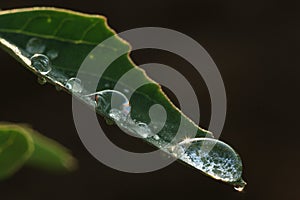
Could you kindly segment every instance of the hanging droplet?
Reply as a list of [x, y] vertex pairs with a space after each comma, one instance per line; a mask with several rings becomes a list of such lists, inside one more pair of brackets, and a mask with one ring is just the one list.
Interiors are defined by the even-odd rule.
[[242, 192], [244, 189], [247, 183], [241, 179], [235, 183], [234, 188], [236, 190], [239, 192]]
[[47, 51], [46, 55], [52, 60], [53, 60], [58, 57], [58, 51], [52, 50], [48, 50], [50, 51]]
[[111, 110], [115, 112], [116, 111], [112, 109], [115, 109], [121, 111], [122, 114], [126, 116], [130, 113], [131, 109], [131, 107], [129, 101], [126, 96], [122, 93], [118, 91], [114, 90], [104, 90], [92, 94], [86, 95], [90, 97], [95, 95], [95, 99], [97, 103], [97, 109], [98, 109], [104, 113], [109, 114]]
[[209, 138], [194, 138], [192, 139], [187, 139], [181, 142], [174, 147], [172, 147], [171, 152], [173, 152], [177, 158], [179, 158], [184, 161], [198, 169], [215, 178], [223, 181], [230, 182], [236, 182], [241, 179], [242, 169], [242, 163], [240, 158], [234, 150], [228, 145], [218, 140]]
[[73, 93], [81, 93], [83, 89], [83, 87], [80, 79], [74, 77], [72, 78], [71, 78], [67, 81], [65, 85], [67, 89], [68, 89]]
[[40, 77], [40, 75], [37, 80], [40, 85], [43, 85], [47, 83], [47, 81], [44, 77]]
[[58, 92], [62, 90], [63, 89], [59, 86], [55, 86], [56, 91], [58, 91]]
[[34, 54], [36, 55], [32, 56], [30, 60], [31, 60], [31, 66], [33, 67], [39, 72], [43, 75], [44, 75], [48, 74], [51, 70], [51, 64], [47, 56], [46, 56], [42, 54]]
[[32, 38], [27, 42], [26, 47], [26, 51], [31, 54], [40, 54], [44, 53], [44, 52], [46, 48], [46, 47], [42, 40], [37, 38]]

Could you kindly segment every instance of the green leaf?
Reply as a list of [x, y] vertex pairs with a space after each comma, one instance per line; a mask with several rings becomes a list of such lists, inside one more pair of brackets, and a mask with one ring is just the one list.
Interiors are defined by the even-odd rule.
[[[76, 76], [78, 70], [85, 58], [93, 48], [104, 40], [116, 33], [107, 26], [106, 20], [103, 16], [93, 15], [88, 15], [60, 9], [46, 8], [34, 8], [32, 9], [20, 9], [0, 12], [0, 33], [5, 40], [0, 40], [1, 46], [15, 57], [30, 70], [40, 76], [40, 74], [32, 67], [29, 58], [34, 54], [26, 51], [26, 47], [31, 39], [37, 39], [43, 43], [39, 46], [44, 46], [44, 55], [49, 51], [54, 51], [58, 53], [58, 57], [52, 60], [52, 71], [57, 70], [58, 76], [63, 74], [68, 78]], [[99, 82], [97, 91], [109, 88], [113, 88], [122, 75], [134, 68], [136, 81], [143, 80], [151, 83], [139, 88], [134, 94], [130, 100], [132, 108], [132, 117], [138, 121], [148, 123], [150, 120], [148, 113], [150, 107], [155, 104], [161, 105], [166, 109], [168, 117], [166, 125], [162, 131], [169, 134], [160, 134], [165, 140], [170, 141], [176, 132], [182, 115], [186, 126], [186, 132], [189, 132], [189, 128], [192, 130], [198, 128], [198, 137], [211, 136], [211, 133], [200, 128], [196, 125], [175, 107], [164, 94], [158, 84], [149, 79], [141, 69], [135, 66], [127, 54], [125, 54], [115, 61], [104, 73]], [[130, 49], [130, 45], [116, 36], [115, 42], [115, 46], [103, 47], [108, 57], [114, 56], [119, 49]], [[44, 77], [50, 82], [65, 89], [64, 85], [65, 81], [58, 78]], [[124, 89], [131, 89], [131, 85], [124, 85]], [[88, 74], [92, 79], [94, 75]], [[15, 47], [18, 47], [17, 52]], [[43, 49], [42, 47], [36, 49]], [[88, 85], [88, 83], [83, 84]]]
[[29, 158], [32, 154], [34, 150], [34, 146], [33, 141], [30, 135], [26, 130], [19, 126], [8, 124], [1, 124], [0, 127], [0, 180], [8, 177], [14, 174]]
[[33, 153], [26, 163], [28, 166], [32, 166], [40, 169], [44, 169], [48, 171], [59, 172], [65, 172], [72, 171], [76, 169], [77, 169], [77, 161], [70, 153], [70, 151], [55, 141], [44, 136], [35, 131], [30, 128], [26, 127], [26, 130], [31, 133], [30, 134], [33, 140], [34, 145], [34, 149], [35, 149]]
[[38, 133], [26, 125], [22, 125], [6, 123], [1, 123], [0, 126], [0, 180], [8, 177], [12, 175], [17, 171], [24, 165], [32, 166], [37, 168], [55, 172], [66, 172], [71, 171], [77, 168], [77, 162], [66, 148], [54, 141]]
[[[72, 93], [67, 86], [68, 79], [75, 77], [82, 63], [87, 56], [91, 59], [97, 59], [97, 55], [88, 55], [99, 43], [112, 36], [113, 36], [113, 44], [100, 46], [100, 52], [105, 55], [96, 67], [102, 67], [101, 64], [118, 54], [119, 51], [130, 50], [130, 45], [118, 37], [113, 30], [108, 27], [105, 17], [97, 15], [89, 15], [62, 9], [50, 8], [27, 8], [0, 12], [0, 46], [14, 57], [30, 70], [38, 76], [59, 88], [67, 92]], [[184, 130], [180, 130], [181, 134], [177, 141], [182, 141], [187, 137], [189, 137], [191, 132], [197, 131], [196, 137], [213, 137], [211, 133], [199, 127], [174, 106], [163, 92], [158, 84], [147, 77], [143, 70], [139, 68], [133, 63], [128, 54], [124, 54], [113, 62], [104, 72], [97, 87], [97, 91], [108, 89], [113, 89], [117, 82], [120, 84], [120, 91], [126, 90], [133, 90], [134, 86], [129, 83], [120, 82], [119, 80], [127, 71], [132, 70], [135, 75], [132, 82], [139, 81], [150, 83], [137, 89], [130, 98], [131, 110], [130, 116], [136, 121], [148, 124], [151, 121], [148, 112], [152, 105], [159, 104], [166, 110], [167, 118], [165, 124], [158, 134], [159, 140], [144, 139], [148, 142], [160, 148], [162, 144], [169, 143], [175, 136], [181, 123], [183, 124]], [[34, 66], [29, 58], [37, 53], [47, 55], [51, 60], [52, 64], [51, 72], [45, 75]], [[91, 81], [97, 77], [93, 73], [85, 72]], [[83, 95], [74, 95], [85, 102]], [[108, 118], [107, 113], [96, 110], [101, 114]], [[238, 155], [232, 150], [233, 155], [239, 160]], [[90, 82], [85, 82], [84, 85], [89, 86]], [[240, 167], [237, 171], [242, 172]]]

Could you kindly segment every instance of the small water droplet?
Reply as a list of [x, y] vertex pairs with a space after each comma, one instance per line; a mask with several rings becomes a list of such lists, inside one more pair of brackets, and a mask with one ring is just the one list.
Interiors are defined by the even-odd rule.
[[155, 135], [152, 137], [156, 140], [159, 140], [161, 138], [157, 135]]
[[48, 57], [42, 54], [36, 54], [32, 56], [30, 60], [31, 60], [31, 63], [32, 67], [33, 67], [39, 72], [43, 75], [44, 75], [48, 74], [51, 70], [51, 64]]
[[47, 83], [47, 80], [44, 78], [39, 76], [37, 80], [40, 85], [43, 85]]
[[146, 123], [140, 122], [139, 121], [136, 125], [136, 126], [133, 127], [134, 131], [143, 138], [147, 138], [151, 136], [152, 136], [152, 132], [151, 130]]
[[192, 139], [187, 139], [183, 141], [176, 145], [173, 149], [177, 157], [198, 169], [215, 178], [222, 181], [231, 182], [235, 182], [241, 179], [242, 169], [242, 164], [241, 160], [235, 151], [228, 145], [218, 140], [210, 138], [194, 138]]
[[235, 182], [234, 189], [237, 190], [238, 192], [242, 192], [244, 189], [247, 183], [243, 180], [241, 178], [239, 181], [238, 180], [236, 184]]
[[74, 78], [70, 78], [65, 85], [67, 89], [68, 89], [73, 93], [81, 93], [83, 89], [83, 87], [80, 79], [73, 77]]
[[107, 125], [113, 125], [114, 123], [114, 121], [110, 119], [105, 117], [105, 121]]
[[58, 51], [52, 50], [48, 50], [50, 51], [47, 51], [46, 55], [52, 60], [53, 60], [58, 57]]
[[239, 192], [242, 192], [244, 188], [243, 186], [239, 187], [241, 186], [237, 186], [233, 188]]
[[55, 88], [57, 91], [61, 91], [63, 89], [59, 86], [55, 86]]
[[123, 122], [125, 121], [127, 116], [122, 113], [123, 112], [117, 109], [111, 109], [109, 112], [109, 116], [114, 120], [118, 122]]
[[46, 48], [46, 47], [42, 40], [37, 38], [32, 38], [27, 42], [26, 47], [26, 51], [31, 54], [40, 54], [44, 53], [44, 52]]

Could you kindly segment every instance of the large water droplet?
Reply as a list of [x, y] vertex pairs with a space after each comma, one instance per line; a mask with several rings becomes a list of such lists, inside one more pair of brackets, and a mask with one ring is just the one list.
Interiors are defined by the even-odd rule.
[[83, 87], [80, 79], [74, 77], [72, 78], [71, 78], [67, 81], [65, 85], [67, 89], [68, 89], [73, 93], [81, 93], [83, 89]]
[[116, 111], [117, 110], [121, 111], [123, 115], [127, 115], [130, 113], [131, 109], [131, 107], [129, 101], [126, 96], [122, 93], [118, 91], [114, 90], [104, 90], [92, 94], [86, 95], [89, 96], [94, 96], [97, 103], [97, 109], [107, 114], [108, 114], [111, 112], [113, 112], [113, 114], [117, 114]]
[[58, 57], [58, 51], [52, 50], [48, 50], [50, 51], [47, 51], [46, 55], [52, 60], [53, 60]]
[[172, 147], [171, 152], [177, 157], [198, 169], [215, 178], [216, 179], [228, 182], [236, 182], [241, 179], [242, 169], [242, 164], [241, 160], [235, 151], [228, 145], [218, 140], [209, 138], [195, 138], [191, 139], [187, 139], [181, 142], [177, 145]]
[[44, 52], [46, 48], [46, 47], [42, 40], [37, 38], [32, 38], [27, 42], [26, 47], [26, 51], [31, 54], [40, 54], [44, 53]]
[[51, 64], [47, 56], [46, 56], [42, 54], [36, 54], [30, 58], [31, 62], [32, 67], [33, 67], [39, 72], [43, 75], [44, 75], [48, 74], [51, 70]]

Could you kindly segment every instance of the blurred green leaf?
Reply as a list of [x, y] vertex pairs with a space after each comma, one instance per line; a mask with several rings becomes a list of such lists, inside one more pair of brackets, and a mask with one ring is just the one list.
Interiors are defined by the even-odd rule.
[[34, 150], [34, 146], [32, 138], [28, 132], [28, 131], [21, 127], [16, 125], [8, 124], [1, 124], [0, 127], [0, 180], [8, 177], [15, 173], [29, 158], [32, 154]]
[[70, 154], [70, 151], [55, 141], [44, 136], [33, 130], [29, 128], [26, 128], [29, 133], [30, 131], [30, 134], [33, 140], [34, 146], [35, 149], [33, 153], [30, 157], [26, 164], [30, 166], [32, 166], [50, 171], [63, 172], [72, 171], [76, 169], [77, 167], [77, 162], [75, 158]]
[[56, 142], [41, 135], [26, 125], [21, 125], [6, 123], [1, 123], [0, 126], [0, 180], [8, 177], [14, 174], [18, 170], [25, 164], [31, 166], [50, 171], [61, 172], [65, 172], [74, 170], [77, 166], [77, 162], [75, 158], [73, 158], [69, 151], [61, 145]]

